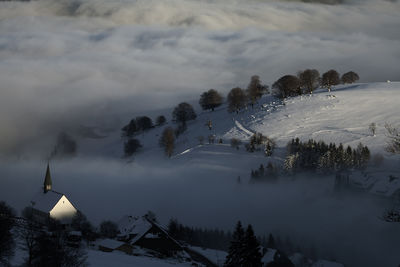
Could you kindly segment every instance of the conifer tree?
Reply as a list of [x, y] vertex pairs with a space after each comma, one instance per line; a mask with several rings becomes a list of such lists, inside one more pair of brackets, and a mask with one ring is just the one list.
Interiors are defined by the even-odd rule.
[[269, 234], [267, 245], [267, 249], [268, 248], [276, 249], [276, 246], [274, 238], [272, 234]]
[[242, 266], [251, 267], [261, 267], [262, 265], [261, 258], [262, 260], [262, 255], [260, 251], [260, 245], [255, 235], [252, 227], [251, 224], [249, 224], [246, 231], [244, 239], [243, 250], [243, 259]]
[[224, 266], [227, 267], [234, 267], [243, 266], [242, 263], [242, 257], [244, 249], [243, 245], [244, 239], [244, 231], [242, 227], [242, 225], [240, 221], [238, 221], [238, 222], [235, 229], [229, 249]]

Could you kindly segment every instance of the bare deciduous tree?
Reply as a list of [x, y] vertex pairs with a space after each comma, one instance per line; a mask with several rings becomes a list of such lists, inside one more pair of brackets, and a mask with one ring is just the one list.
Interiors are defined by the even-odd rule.
[[300, 80], [298, 77], [291, 75], [285, 75], [278, 80], [273, 84], [272, 88], [277, 91], [277, 95], [282, 98], [285, 98], [291, 96], [295, 96], [301, 94], [301, 90], [300, 85], [301, 85]]
[[341, 79], [343, 84], [350, 83], [350, 84], [355, 82], [359, 80], [359, 75], [356, 73], [352, 71], [348, 72], [342, 75]]
[[239, 149], [239, 147], [241, 144], [242, 143], [241, 140], [240, 140], [236, 138], [232, 138], [230, 144], [231, 142], [231, 146], [234, 148]]
[[196, 119], [197, 116], [192, 106], [189, 104], [185, 102], [183, 102], [174, 108], [173, 113], [173, 119], [178, 122], [182, 124], [182, 125], [186, 125], [186, 123], [188, 120], [192, 120]]
[[198, 136], [197, 139], [198, 140], [200, 145], [203, 145], [204, 143], [204, 136]]
[[248, 98], [252, 107], [253, 107], [254, 103], [264, 94], [268, 92], [268, 86], [266, 85], [262, 85], [260, 78], [258, 75], [253, 75], [255, 76], [252, 76], [249, 84], [247, 88], [247, 90]]
[[124, 153], [126, 157], [130, 157], [131, 156], [141, 148], [142, 146], [139, 140], [132, 138], [130, 139], [129, 139], [125, 142], [124, 143]]
[[228, 111], [231, 112], [236, 111], [234, 112], [238, 113], [240, 109], [244, 108], [246, 105], [246, 96], [245, 92], [241, 88], [237, 87], [232, 89], [231, 90], [229, 93], [227, 98], [228, 102]]
[[331, 87], [340, 83], [339, 73], [335, 70], [331, 69], [323, 74], [322, 77], [322, 82], [321, 80], [322, 85], [326, 87], [330, 93], [331, 90]]
[[298, 74], [301, 84], [301, 87], [307, 90], [310, 94], [318, 87], [320, 79], [320, 75], [317, 69], [307, 69], [303, 71], [300, 71]]
[[211, 89], [202, 94], [199, 101], [200, 106], [205, 110], [212, 109], [210, 110], [214, 111], [214, 109], [222, 104], [223, 99], [221, 95], [215, 89]]
[[161, 147], [164, 147], [166, 155], [169, 157], [171, 157], [175, 146], [175, 137], [173, 128], [169, 127], [168, 127], [166, 128], [165, 128], [162, 134], [159, 142]]
[[376, 132], [376, 125], [374, 122], [369, 125], [369, 129], [373, 136], [375, 136]]
[[157, 117], [156, 122], [158, 126], [163, 125], [166, 121], [166, 120], [165, 116], [161, 115]]

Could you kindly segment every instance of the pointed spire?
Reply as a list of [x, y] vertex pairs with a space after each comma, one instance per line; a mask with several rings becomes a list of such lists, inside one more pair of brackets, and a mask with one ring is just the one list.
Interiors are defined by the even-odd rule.
[[47, 165], [46, 175], [45, 176], [44, 185], [43, 190], [44, 188], [44, 193], [46, 193], [50, 190], [52, 189], [52, 182], [50, 173], [49, 162]]

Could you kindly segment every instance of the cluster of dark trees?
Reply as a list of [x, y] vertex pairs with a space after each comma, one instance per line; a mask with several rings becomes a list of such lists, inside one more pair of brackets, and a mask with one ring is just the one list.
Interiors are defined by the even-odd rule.
[[5, 202], [1, 201], [0, 204], [0, 265], [5, 266], [9, 266], [9, 261], [14, 255], [15, 243], [12, 230], [15, 224], [13, 217], [16, 215], [12, 208], [8, 206]]
[[255, 235], [252, 226], [249, 224], [245, 232], [240, 221], [238, 221], [232, 236], [232, 240], [230, 245], [224, 266], [227, 267], [245, 266], [254, 267], [259, 267], [263, 266], [262, 259], [262, 253], [260, 244]]
[[[175, 141], [187, 128], [187, 121], [194, 120], [198, 117], [192, 106], [188, 103], [182, 102], [175, 107], [172, 113], [173, 120], [178, 124], [176, 129], [172, 128], [173, 127], [168, 127], [164, 129], [159, 140], [159, 145], [164, 148], [165, 154], [169, 157], [171, 157], [175, 146]], [[211, 104], [214, 98], [214, 97], [209, 95], [213, 92], [207, 93], [208, 95], [203, 97], [205, 98], [211, 101], [211, 102], [207, 102], [210, 108], [215, 108], [214, 104]]]
[[254, 182], [259, 182], [263, 181], [268, 182], [273, 182], [277, 180], [279, 176], [279, 168], [272, 163], [270, 162], [264, 167], [263, 163], [262, 165], [261, 163], [259, 168], [255, 170], [251, 170], [251, 181]]
[[46, 226], [37, 224], [32, 218], [32, 213], [30, 208], [26, 208], [22, 213], [23, 217], [16, 217], [15, 212], [5, 202], [0, 202], [0, 266], [10, 266], [10, 260], [14, 254], [16, 244], [15, 239], [18, 237], [20, 241], [19, 244], [28, 254], [25, 265], [34, 267], [49, 266], [62, 267], [60, 266], [70, 267], [87, 266], [86, 261], [87, 257], [85, 251], [82, 247], [80, 242], [72, 242], [67, 233], [57, 221], [50, 220]]
[[356, 168], [357, 169], [363, 169], [369, 161], [370, 157], [370, 152], [367, 146], [364, 146], [360, 143], [354, 150], [349, 146], [345, 149], [341, 143], [337, 147], [335, 143], [326, 144], [322, 141], [317, 142], [317, 141], [311, 139], [303, 143], [297, 138], [290, 141], [287, 145], [287, 151], [288, 155], [285, 161], [285, 169], [290, 172], [307, 171], [334, 172]]
[[[140, 116], [133, 119], [126, 125], [122, 128], [122, 136], [125, 137], [132, 137], [137, 134], [155, 127], [153, 126], [155, 126], [152, 120], [152, 119], [147, 116]], [[156, 119], [157, 123], [156, 125], [161, 125], [165, 123], [166, 122], [166, 118], [161, 115]]]
[[207, 229], [197, 228], [186, 226], [180, 223], [175, 219], [171, 219], [168, 225], [168, 231], [171, 236], [175, 239], [191, 245], [219, 250], [227, 251], [232, 240], [232, 236], [230, 232], [224, 232], [223, 230], [215, 229]]
[[[31, 207], [27, 207], [22, 212], [23, 220], [19, 227], [18, 233], [22, 242], [22, 248], [27, 251], [26, 266], [65, 266], [69, 267], [82, 266], [87, 266], [86, 260], [87, 256], [82, 244], [80, 240], [74, 240], [59, 222], [49, 218], [48, 222], [45, 225], [39, 224], [33, 220]], [[72, 222], [71, 226], [73, 230], [81, 231], [82, 235], [82, 238], [88, 241], [93, 240], [97, 237], [93, 227], [83, 214], [78, 213]]]
[[[268, 86], [262, 84], [259, 76], [255, 75], [251, 77], [251, 79], [247, 89], [243, 89], [238, 87], [231, 89], [227, 96], [228, 108], [229, 112], [238, 112], [249, 104], [253, 107], [259, 98], [264, 94], [268, 93]], [[205, 110], [210, 110], [214, 111], [215, 108], [219, 106], [223, 103], [223, 97], [218, 91], [214, 89], [210, 89], [202, 94], [199, 101], [200, 106]]]
[[242, 109], [246, 107], [248, 103], [253, 107], [256, 102], [261, 98], [263, 94], [267, 94], [269, 91], [269, 87], [262, 84], [259, 76], [256, 75], [252, 76], [249, 84], [246, 90], [239, 88], [241, 87], [236, 87], [230, 90], [227, 97], [228, 105], [228, 112], [234, 112], [238, 113]]
[[127, 157], [131, 156], [141, 148], [142, 146], [139, 140], [134, 137], [139, 133], [141, 133], [153, 128], [156, 126], [161, 126], [166, 122], [166, 118], [162, 115], [161, 115], [156, 118], [156, 125], [154, 125], [152, 119], [146, 116], [140, 116], [133, 119], [126, 125], [122, 129], [122, 137], [125, 138], [124, 147], [124, 153]]
[[[169, 127], [165, 128], [159, 140], [160, 146], [164, 148], [167, 156], [171, 156], [174, 148], [175, 142], [175, 137], [177, 137], [187, 129], [187, 121], [194, 120], [197, 116], [192, 106], [186, 102], [182, 102], [175, 107], [172, 113], [173, 121], [177, 123], [178, 125], [176, 129]], [[165, 124], [167, 120], [166, 120], [165, 116], [161, 115], [156, 118], [156, 125], [148, 116], [143, 116], [133, 119], [126, 125], [122, 129], [122, 136], [125, 140], [124, 145], [124, 152], [127, 157], [131, 156], [139, 150], [142, 146], [139, 140], [135, 137], [138, 133], [142, 133], [155, 127], [156, 126], [161, 126]]]
[[61, 230], [54, 231], [54, 230], [49, 233], [45, 231], [38, 231], [33, 240], [32, 238], [33, 244], [32, 249], [30, 252], [27, 264], [29, 266], [41, 267], [44, 266], [54, 266], [58, 267], [65, 266], [72, 267], [85, 266], [89, 266], [86, 262], [87, 258], [86, 253], [80, 245], [76, 246], [76, 244], [72, 245], [73, 246], [69, 245], [69, 239], [65, 231]]
[[312, 94], [313, 91], [320, 86], [326, 87], [330, 93], [331, 87], [338, 84], [343, 83], [343, 84], [352, 83], [356, 82], [359, 78], [358, 74], [352, 71], [345, 73], [340, 77], [340, 75], [337, 71], [332, 69], [324, 73], [320, 77], [320, 73], [315, 69], [307, 69], [303, 71], [299, 71], [297, 75], [285, 75], [280, 78], [273, 84], [272, 88], [275, 92], [278, 97], [283, 98], [300, 95], [306, 92]]
[[254, 133], [250, 138], [249, 143], [245, 145], [246, 150], [250, 152], [258, 151], [262, 149], [263, 149], [266, 156], [271, 156], [274, 150], [276, 145], [275, 141], [267, 136], [264, 136], [260, 133]]
[[293, 263], [289, 260], [285, 253], [279, 250], [273, 237], [270, 233], [267, 243], [264, 238], [263, 243], [264, 247], [262, 247], [259, 241], [256, 237], [253, 230], [252, 226], [249, 224], [246, 230], [244, 230], [240, 221], [236, 225], [235, 230], [232, 236], [232, 240], [229, 248], [224, 267], [235, 267], [240, 266], [247, 267], [260, 267], [264, 266], [262, 260], [263, 254], [267, 252], [268, 248], [277, 249], [272, 262], [267, 263], [266, 267], [294, 267]]

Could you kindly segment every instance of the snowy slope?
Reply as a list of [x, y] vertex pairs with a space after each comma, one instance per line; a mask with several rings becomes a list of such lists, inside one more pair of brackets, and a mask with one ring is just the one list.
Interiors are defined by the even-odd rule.
[[[255, 168], [268, 160], [260, 153], [246, 153], [243, 144], [239, 150], [232, 149], [229, 144], [231, 138], [236, 138], [245, 143], [254, 132], [259, 132], [273, 138], [279, 147], [271, 160], [282, 163], [285, 152], [284, 148], [288, 141], [297, 137], [301, 140], [316, 139], [354, 147], [361, 142], [367, 145], [373, 154], [379, 153], [384, 155], [385, 159], [384, 165], [379, 168], [370, 168], [364, 176], [356, 175], [352, 177], [354, 184], [361, 188], [378, 194], [390, 196], [400, 188], [400, 179], [389, 180], [389, 175], [400, 177], [399, 169], [396, 163], [398, 157], [391, 155], [384, 150], [387, 141], [385, 123], [390, 123], [396, 126], [400, 124], [400, 82], [380, 83], [342, 85], [335, 87], [330, 95], [325, 89], [319, 89], [312, 95], [305, 95], [287, 99], [283, 102], [271, 96], [264, 96], [255, 107], [244, 110], [239, 113], [228, 113], [225, 104], [214, 111], [200, 111], [196, 120], [188, 123], [188, 130], [178, 138], [175, 152], [171, 159], [167, 160], [158, 144], [158, 140], [163, 129], [168, 126], [177, 127], [172, 121], [167, 124], [137, 135], [143, 146], [143, 150], [134, 156], [134, 161], [139, 164], [158, 160], [170, 166], [174, 166], [184, 164], [189, 168], [200, 170], [204, 169], [220, 171], [216, 176], [236, 177], [240, 176], [247, 179], [250, 168]], [[118, 130], [102, 139], [86, 139], [80, 140], [80, 148], [84, 156], [122, 157], [122, 151], [123, 141]], [[376, 123], [377, 131], [374, 137], [368, 129], [371, 123]], [[208, 135], [215, 135], [215, 144], [208, 144]], [[210, 131], [206, 124], [210, 119], [214, 127]], [[204, 138], [204, 143], [200, 144], [198, 139], [199, 135]], [[224, 141], [221, 145], [217, 143], [220, 138]]]
[[[277, 141], [279, 146], [284, 146], [292, 138], [298, 137], [303, 140], [311, 138], [328, 142], [334, 142], [354, 146], [361, 142], [368, 145], [373, 152], [384, 153], [384, 146], [386, 141], [384, 125], [387, 122], [396, 125], [400, 124], [400, 119], [398, 115], [400, 108], [400, 82], [380, 83], [345, 85], [337, 86], [330, 95], [323, 89], [318, 90], [312, 95], [305, 95], [288, 99], [283, 102], [270, 96], [264, 96], [253, 109], [249, 108], [238, 113], [227, 113], [225, 104], [218, 108], [214, 112], [198, 110], [198, 116], [196, 120], [188, 123], [188, 130], [178, 138], [177, 154], [195, 147], [198, 143], [197, 136], [204, 136], [207, 144], [207, 136], [213, 134], [227, 142], [231, 138], [238, 138], [246, 142], [253, 132], [260, 132], [273, 138]], [[93, 139], [82, 139], [82, 150], [84, 154], [106, 153], [110, 156], [122, 155], [120, 133], [119, 129], [105, 138]], [[157, 140], [165, 126], [175, 127], [175, 123], [170, 123], [136, 136], [144, 146], [144, 154], [160, 151]], [[370, 123], [377, 123], [377, 131], [376, 136], [372, 136], [368, 129]], [[213, 122], [213, 128], [210, 132], [205, 124], [209, 119]]]

